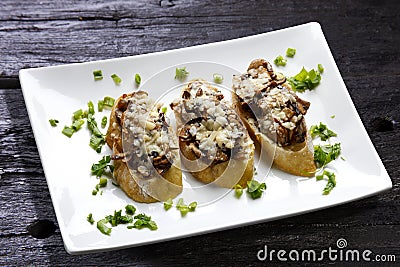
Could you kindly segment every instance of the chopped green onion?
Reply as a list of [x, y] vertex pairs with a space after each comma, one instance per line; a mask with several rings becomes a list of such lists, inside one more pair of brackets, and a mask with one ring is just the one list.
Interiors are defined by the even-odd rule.
[[58, 125], [56, 124], [60, 122], [59, 121], [55, 119], [49, 119], [49, 122], [52, 127], [54, 127]]
[[151, 230], [157, 230], [158, 228], [156, 223], [152, 220], [151, 221], [151, 217], [144, 214], [139, 214], [134, 217], [136, 220], [133, 225], [131, 225], [127, 227], [128, 229], [137, 228], [137, 229], [148, 228]]
[[167, 113], [167, 107], [163, 106], [165, 107], [162, 107], [161, 111], [165, 114]]
[[94, 223], [94, 220], [91, 212], [89, 215], [88, 213], [87, 220], [90, 224], [92, 224]]
[[290, 83], [294, 91], [303, 92], [306, 90], [310, 90], [314, 89], [317, 85], [319, 85], [321, 78], [320, 72], [316, 71], [317, 70], [312, 69], [308, 71], [303, 67], [301, 71], [296, 75], [293, 77], [287, 78]]
[[107, 178], [100, 178], [99, 182], [99, 186], [102, 187], [106, 187], [108, 181]]
[[88, 114], [92, 114], [93, 115], [95, 114], [94, 105], [92, 101], [89, 101], [87, 105], [88, 105]]
[[319, 72], [322, 73], [324, 72], [324, 66], [323, 68], [322, 64], [318, 64], [317, 67]]
[[112, 74], [111, 77], [116, 85], [119, 85], [122, 81], [122, 79], [116, 74]]
[[255, 199], [260, 198], [263, 192], [266, 188], [266, 184], [265, 183], [261, 183], [261, 185], [258, 181], [254, 180], [252, 180], [247, 182], [248, 187], [247, 188], [247, 193], [252, 197], [250, 198]]
[[92, 190], [92, 195], [97, 195], [98, 191], [99, 190], [96, 189]]
[[181, 216], [185, 216], [190, 210], [188, 206], [184, 205], [185, 206], [181, 206], [179, 209], [179, 210], [181, 214]]
[[213, 75], [213, 79], [215, 83], [220, 84], [223, 82], [223, 76], [221, 74], [215, 73]]
[[64, 126], [64, 129], [62, 131], [63, 134], [70, 138], [73, 134], [75, 132], [73, 128], [66, 126]]
[[76, 111], [73, 113], [73, 119], [74, 121], [82, 118], [83, 117], [83, 113], [82, 109], [80, 109]]
[[177, 210], [178, 209], [183, 206], [184, 206], [184, 202], [183, 198], [179, 198], [177, 203], [176, 206]]
[[189, 74], [189, 73], [186, 69], [186, 67], [181, 67], [183, 68], [176, 68], [176, 70], [175, 79], [182, 80], [186, 79], [186, 78]]
[[110, 235], [110, 234], [112, 230], [112, 229], [106, 226], [107, 221], [108, 223], [107, 219], [103, 219], [97, 222], [97, 227], [100, 231], [102, 233], [106, 235]]
[[92, 135], [90, 139], [90, 144], [89, 142], [90, 147], [91, 147], [98, 153], [102, 152], [101, 151], [102, 146], [105, 144], [105, 140], [104, 137], [99, 137], [95, 135]]
[[76, 120], [72, 123], [71, 128], [75, 129], [73, 130], [76, 131], [80, 130], [83, 124], [84, 124], [84, 120], [83, 119], [79, 119], [77, 120]]
[[126, 214], [131, 215], [132, 215], [136, 212], [136, 208], [132, 205], [128, 204], [125, 208], [125, 210]]
[[101, 123], [101, 127], [104, 128], [106, 127], [107, 123], [107, 116], [104, 116], [102, 119]]
[[289, 57], [294, 57], [294, 56], [296, 53], [296, 49], [292, 48], [288, 48], [286, 52], [286, 56]]
[[111, 97], [107, 96], [105, 96], [103, 100], [103, 103], [105, 107], [113, 107], [115, 102], [115, 99]]
[[92, 134], [89, 145], [100, 154], [102, 146], [105, 144], [105, 137], [100, 131], [97, 126], [97, 123], [94, 118], [92, 114], [89, 114], [87, 120], [87, 124], [89, 129]]
[[104, 101], [102, 100], [98, 100], [98, 111], [101, 112], [103, 111], [104, 105]]
[[241, 197], [243, 193], [243, 189], [241, 185], [237, 184], [236, 184], [234, 188], [235, 192], [235, 196], [238, 198], [239, 198]]
[[140, 85], [141, 81], [141, 76], [139, 74], [135, 74], [135, 83], [138, 85]]
[[173, 201], [172, 198], [170, 198], [165, 202], [163, 203], [164, 207], [165, 210], [169, 210], [172, 206], [173, 205]]
[[331, 115], [330, 118], [334, 119], [335, 117], [335, 115]]
[[320, 122], [319, 125], [313, 125], [310, 127], [310, 131], [312, 138], [319, 137], [320, 137], [322, 141], [326, 141], [327, 140], [331, 137], [336, 137], [337, 135], [336, 133], [329, 129], [328, 128], [326, 125]]
[[197, 202], [192, 202], [188, 205], [189, 211], [193, 212], [194, 210], [195, 212], [195, 210], [197, 206]]
[[280, 55], [276, 57], [274, 61], [275, 65], [280, 66], [285, 66], [287, 61], [284, 57], [283, 59], [283, 56]]
[[103, 79], [103, 75], [101, 70], [94, 70], [93, 73], [95, 82], [96, 81], [101, 80]]

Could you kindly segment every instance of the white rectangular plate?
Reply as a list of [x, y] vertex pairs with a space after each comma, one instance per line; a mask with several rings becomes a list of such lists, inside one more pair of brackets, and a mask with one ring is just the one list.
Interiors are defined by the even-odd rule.
[[[390, 188], [392, 183], [363, 126], [344, 84], [319, 24], [309, 23], [300, 26], [233, 40], [150, 54], [100, 61], [24, 70], [20, 70], [20, 79], [28, 112], [66, 250], [73, 254], [129, 247], [157, 242], [272, 220], [325, 208], [369, 196]], [[62, 126], [71, 124], [71, 115], [75, 110], [86, 107], [89, 100], [95, 102], [107, 95], [117, 98], [122, 94], [135, 90], [133, 78], [135, 73], [140, 73], [144, 81], [164, 69], [174, 65], [200, 61], [220, 63], [244, 73], [252, 59], [264, 58], [272, 62], [277, 55], [284, 55], [288, 47], [297, 48], [295, 58], [289, 58], [286, 67], [273, 67], [278, 71], [290, 76], [295, 75], [304, 65], [307, 69], [316, 68], [319, 63], [325, 67], [321, 83], [315, 90], [304, 93], [300, 96], [312, 103], [306, 118], [309, 126], [322, 121], [339, 134], [335, 141], [341, 142], [344, 160], [338, 159], [328, 166], [336, 172], [337, 185], [329, 195], [321, 195], [327, 181], [318, 181], [314, 178], [303, 178], [290, 175], [273, 168], [267, 177], [260, 177], [267, 167], [259, 163], [257, 180], [266, 182], [267, 189], [261, 199], [253, 200], [245, 194], [238, 200], [231, 191], [222, 198], [208, 205], [198, 207], [196, 211], [182, 217], [176, 209], [165, 211], [161, 203], [147, 204], [134, 203], [118, 188], [109, 183], [102, 195], [91, 196], [97, 181], [90, 173], [90, 166], [111, 151], [106, 147], [99, 155], [88, 146], [90, 135], [85, 126], [70, 139], [61, 134]], [[133, 203], [140, 211], [152, 216], [160, 228], [156, 231], [128, 229], [123, 224], [114, 228], [110, 236], [103, 235], [85, 219], [90, 212], [97, 221], [115, 210], [123, 209], [127, 203]], [[149, 88], [149, 95], [156, 98], [166, 91], [165, 83], [175, 83], [173, 72], [169, 81], [150, 81], [158, 88]], [[184, 176], [185, 187], [181, 196], [188, 202], [194, 199], [189, 183], [192, 177]], [[194, 67], [190, 72], [189, 79], [205, 75], [204, 79], [211, 80], [212, 74]], [[92, 71], [101, 68], [104, 76], [103, 81], [94, 81]], [[118, 87], [109, 76], [115, 72], [124, 80]], [[51, 127], [48, 120], [52, 118], [59, 119], [58, 127]], [[230, 87], [231, 77], [224, 76], [224, 85]], [[96, 113], [98, 119], [110, 113]]]

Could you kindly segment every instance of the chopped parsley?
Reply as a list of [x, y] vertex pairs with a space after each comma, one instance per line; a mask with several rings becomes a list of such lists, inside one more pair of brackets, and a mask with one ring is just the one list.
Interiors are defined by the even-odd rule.
[[110, 164], [111, 158], [108, 154], [107, 156], [103, 156], [103, 157], [99, 162], [92, 165], [91, 169], [91, 173], [97, 177], [99, 177], [103, 175], [107, 170], [108, 168], [111, 173], [114, 171], [114, 166]]
[[151, 221], [151, 217], [146, 215], [142, 213], [135, 216], [134, 219], [136, 219], [136, 220], [133, 225], [130, 225], [126, 227], [129, 229], [135, 228], [139, 229], [148, 228], [151, 230], [157, 230], [158, 228], [157, 224], [152, 220]]
[[253, 200], [254, 199], [260, 198], [263, 192], [266, 188], [266, 184], [264, 183], [259, 183], [259, 182], [255, 180], [252, 180], [247, 182], [248, 187], [247, 188], [247, 192]]
[[94, 70], [93, 72], [94, 80], [96, 81], [101, 80], [103, 79], [103, 75], [101, 70]]
[[167, 107], [163, 106], [165, 107], [162, 107], [161, 111], [165, 114], [167, 113]]
[[59, 121], [55, 119], [49, 119], [49, 122], [52, 127], [56, 127], [57, 125], [58, 122], [59, 124]]
[[215, 73], [213, 75], [213, 79], [215, 83], [220, 84], [223, 82], [223, 76], [221, 74]]
[[133, 222], [133, 220], [132, 216], [128, 215], [122, 215], [122, 210], [118, 210], [120, 211], [114, 211], [114, 215], [109, 215], [104, 218], [114, 227], [120, 224], [127, 224]]
[[325, 166], [333, 160], [337, 159], [339, 156], [341, 152], [341, 148], [340, 143], [336, 143], [332, 145], [328, 144], [329, 145], [315, 145], [314, 148], [314, 161], [317, 167], [317, 168], [321, 168]]
[[122, 81], [122, 79], [116, 74], [112, 74], [111, 77], [116, 85], [119, 85]]
[[238, 198], [239, 198], [241, 197], [243, 193], [243, 189], [241, 185], [237, 184], [236, 184], [234, 188], [235, 192], [235, 196]]
[[138, 85], [140, 85], [141, 81], [141, 76], [139, 74], [135, 74], [135, 83]]
[[312, 138], [319, 136], [322, 141], [326, 141], [327, 140], [331, 137], [336, 137], [337, 135], [336, 133], [329, 129], [328, 128], [326, 125], [321, 122], [320, 121], [319, 125], [313, 125], [310, 127], [310, 131]]
[[169, 198], [168, 200], [163, 203], [164, 207], [165, 210], [169, 210], [172, 206], [173, 205], [173, 201], [172, 198]]
[[308, 71], [303, 67], [301, 71], [296, 75], [293, 77], [287, 78], [290, 83], [294, 91], [300, 92], [304, 92], [306, 90], [311, 90], [315, 88], [319, 84], [321, 80], [321, 76], [319, 71], [312, 69]]
[[285, 66], [287, 61], [283, 56], [280, 55], [276, 57], [274, 61], [275, 65], [280, 66]]
[[296, 49], [292, 48], [288, 48], [286, 51], [286, 56], [289, 57], [294, 57], [294, 56], [296, 53]]
[[186, 67], [181, 67], [183, 68], [176, 68], [175, 77], [175, 79], [182, 80], [186, 79], [189, 74], [189, 73], [186, 69]]
[[325, 169], [321, 175], [317, 175], [316, 178], [318, 181], [321, 180], [325, 179], [328, 181], [324, 189], [323, 190], [323, 194], [325, 195], [329, 194], [336, 185], [336, 178], [334, 173], [326, 170]]

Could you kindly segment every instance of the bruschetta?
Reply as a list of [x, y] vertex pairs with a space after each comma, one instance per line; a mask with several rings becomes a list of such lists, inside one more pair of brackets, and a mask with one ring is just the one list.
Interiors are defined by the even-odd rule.
[[254, 152], [254, 144], [240, 118], [233, 109], [231, 104], [224, 99], [224, 95], [217, 89], [204, 80], [198, 79], [192, 81], [182, 90], [181, 97], [177, 99], [170, 105], [174, 112], [177, 124], [178, 132], [179, 145], [181, 152], [182, 165], [197, 179], [204, 183], [214, 183], [218, 186], [228, 188], [233, 188], [237, 183], [243, 187], [247, 187], [247, 182], [253, 178]]
[[304, 100], [297, 96], [283, 75], [274, 71], [270, 63], [263, 59], [256, 59], [251, 62], [246, 72], [240, 75], [234, 75], [233, 80], [233, 90], [232, 97], [235, 108], [240, 115], [254, 140], [260, 144], [269, 157], [273, 157], [273, 162], [275, 166], [284, 171], [299, 176], [314, 176], [316, 169], [314, 158], [312, 141], [306, 125], [305, 116], [310, 106], [310, 102]]
[[160, 109], [161, 105], [156, 105], [146, 92], [142, 91], [139, 91], [128, 94], [124, 94], [115, 101], [110, 117], [110, 122], [106, 137], [106, 142], [113, 152], [112, 158], [114, 163], [114, 170], [113, 175], [120, 187], [129, 197], [138, 202], [149, 203], [159, 201], [164, 201], [170, 198], [173, 198], [182, 192], [182, 172], [180, 168], [180, 164], [179, 149], [176, 135], [173, 130], [167, 122], [165, 115]]

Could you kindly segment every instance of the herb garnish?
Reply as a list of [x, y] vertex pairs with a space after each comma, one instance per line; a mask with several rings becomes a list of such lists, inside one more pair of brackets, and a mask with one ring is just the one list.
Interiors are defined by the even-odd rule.
[[317, 67], [319, 72], [322, 73], [324, 72], [324, 66], [323, 68], [322, 64], [318, 64]]
[[141, 76], [139, 74], [135, 74], [135, 81], [136, 85], [138, 85], [139, 86], [141, 82]]
[[172, 206], [173, 205], [173, 201], [172, 198], [169, 198], [168, 200], [163, 203], [164, 207], [165, 210], [169, 210]]
[[107, 156], [103, 156], [103, 157], [99, 162], [92, 165], [91, 170], [92, 174], [97, 176], [98, 177], [102, 176], [107, 169], [112, 173], [114, 170], [114, 166], [110, 164], [111, 158], [108, 154]]
[[325, 169], [321, 175], [317, 175], [316, 178], [319, 182], [319, 180], [323, 180], [324, 178], [328, 180], [328, 181], [324, 189], [323, 190], [323, 194], [325, 195], [329, 194], [336, 185], [336, 178], [334, 173], [326, 170]]
[[93, 72], [94, 80], [96, 81], [101, 80], [103, 79], [103, 75], [101, 70], [94, 70]]
[[94, 220], [91, 212], [89, 215], [88, 213], [87, 220], [90, 224], [92, 224], [94, 223]]
[[241, 185], [237, 184], [236, 184], [234, 188], [235, 192], [235, 196], [238, 198], [239, 198], [241, 197], [243, 193], [243, 189]]
[[248, 187], [247, 188], [247, 193], [252, 197], [250, 198], [255, 199], [260, 198], [263, 192], [266, 188], [266, 184], [264, 183], [259, 183], [259, 182], [255, 180], [252, 180], [247, 182]]
[[186, 69], [186, 67], [181, 67], [183, 68], [176, 68], [175, 79], [182, 80], [184, 80], [189, 74], [189, 73]]
[[55, 119], [49, 119], [49, 122], [52, 127], [56, 127], [57, 125], [58, 122], [59, 124], [59, 121]]
[[287, 61], [282, 55], [280, 55], [276, 57], [274, 61], [275, 65], [280, 66], [285, 66]]
[[328, 128], [326, 125], [321, 122], [320, 121], [319, 125], [313, 125], [310, 127], [310, 131], [312, 138], [319, 136], [322, 141], [326, 141], [327, 140], [331, 137], [336, 137], [337, 135], [336, 133], [329, 129]]
[[221, 74], [215, 73], [213, 75], [213, 79], [215, 83], [220, 84], [223, 82], [223, 76]]
[[116, 85], [119, 85], [122, 81], [122, 79], [116, 74], [112, 74], [111, 77]]
[[298, 74], [293, 77], [288, 78], [288, 80], [295, 91], [299, 92], [303, 92], [306, 90], [311, 90], [315, 88], [320, 82], [321, 81], [321, 77], [320, 72], [316, 71], [317, 70], [312, 69], [308, 71], [303, 67], [301, 71]]
[[158, 228], [156, 223], [152, 220], [151, 221], [151, 217], [146, 215], [142, 213], [135, 216], [134, 219], [136, 219], [136, 220], [133, 225], [131, 225], [127, 226], [128, 229], [137, 228], [137, 229], [148, 228], [151, 230], [157, 230]]
[[294, 57], [294, 56], [296, 53], [296, 49], [292, 48], [288, 48], [286, 51], [286, 56], [289, 57]]
[[328, 144], [329, 145], [315, 145], [314, 148], [314, 161], [317, 167], [318, 168], [322, 168], [333, 160], [334, 160], [339, 157], [339, 156], [341, 152], [341, 147], [340, 143], [336, 143], [332, 145]]

